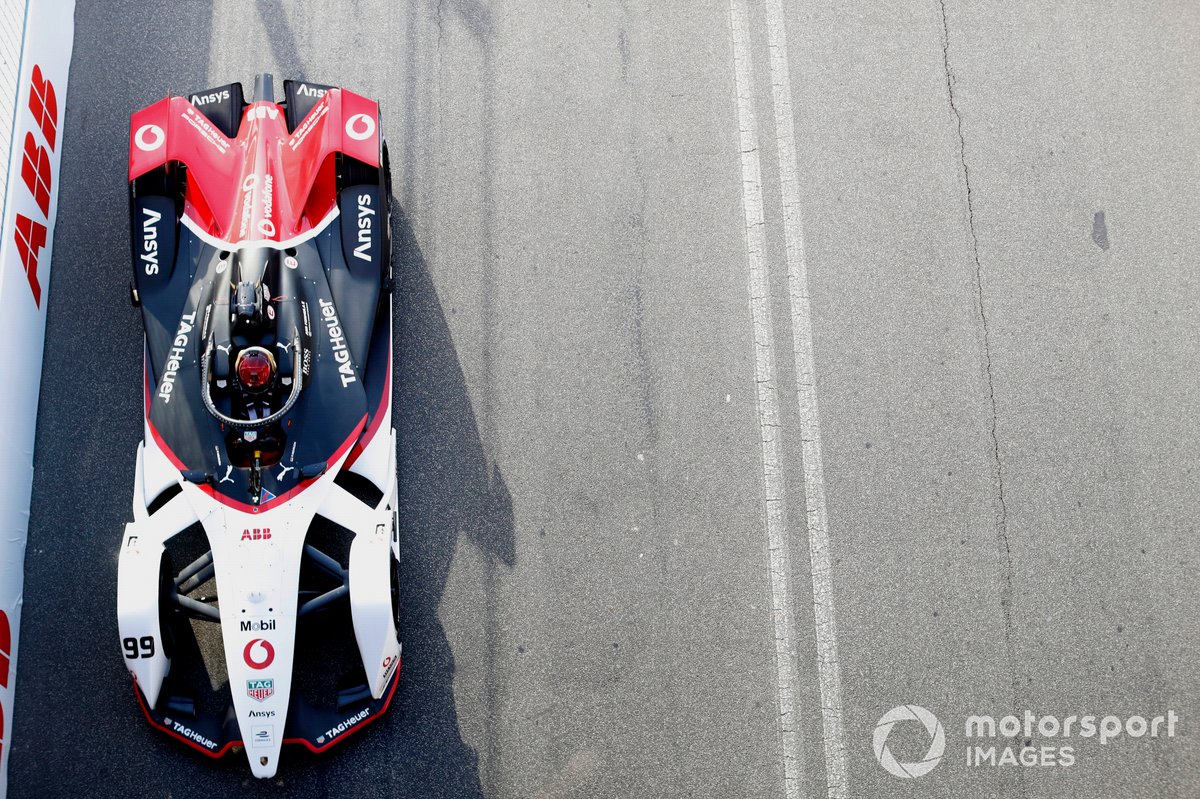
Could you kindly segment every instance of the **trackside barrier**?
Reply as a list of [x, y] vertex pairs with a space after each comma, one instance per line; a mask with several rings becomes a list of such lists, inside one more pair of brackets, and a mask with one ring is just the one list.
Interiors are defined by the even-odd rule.
[[73, 40], [75, 0], [0, 0], [0, 159], [6, 167], [0, 227], [0, 338], [7, 345], [0, 348], [0, 799], [6, 796], [24, 564], [32, 484], [36, 416], [42, 364], [54, 225], [56, 216], [68, 74]]

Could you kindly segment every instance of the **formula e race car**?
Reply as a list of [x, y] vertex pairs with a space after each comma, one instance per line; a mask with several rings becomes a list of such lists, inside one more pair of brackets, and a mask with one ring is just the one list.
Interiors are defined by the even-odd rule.
[[117, 610], [121, 645], [142, 711], [152, 724], [213, 758], [244, 748], [255, 777], [273, 777], [285, 742], [320, 753], [387, 710], [399, 680], [396, 438], [391, 419], [392, 317], [388, 162], [377, 103], [345, 89], [285, 80], [283, 102], [276, 102], [272, 76], [259, 75], [250, 102], [236, 83], [185, 96], [171, 96], [132, 114], [129, 156], [133, 267], [131, 298], [141, 309], [145, 328], [144, 439], [137, 452], [132, 521], [126, 527], [119, 558]]

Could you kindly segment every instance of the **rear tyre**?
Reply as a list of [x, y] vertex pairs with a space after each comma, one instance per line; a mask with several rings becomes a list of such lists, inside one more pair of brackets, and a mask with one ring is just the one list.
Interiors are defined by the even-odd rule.
[[176, 646], [175, 632], [174, 627], [177, 616], [174, 598], [175, 590], [175, 573], [169, 553], [164, 552], [160, 564], [159, 587], [159, 619], [162, 651], [169, 662], [174, 654]]

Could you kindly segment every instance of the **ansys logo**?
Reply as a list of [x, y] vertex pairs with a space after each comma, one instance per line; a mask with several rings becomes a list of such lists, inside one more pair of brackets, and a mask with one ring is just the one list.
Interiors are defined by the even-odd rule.
[[[892, 775], [902, 778], [916, 778], [928, 773], [936, 767], [942, 758], [945, 747], [945, 733], [938, 719], [929, 710], [917, 705], [901, 705], [891, 709], [880, 718], [873, 735], [873, 745], [875, 756], [882, 767]], [[887, 746], [888, 737], [899, 722], [918, 721], [924, 728], [929, 737], [929, 746], [924, 758], [917, 762], [907, 763], [898, 762]], [[903, 729], [913, 725], [901, 725]]]

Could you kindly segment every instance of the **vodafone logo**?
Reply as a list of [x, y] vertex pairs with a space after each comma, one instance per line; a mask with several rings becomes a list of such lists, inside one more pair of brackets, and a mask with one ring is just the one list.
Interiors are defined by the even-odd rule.
[[274, 648], [268, 640], [256, 638], [248, 642], [244, 649], [243, 654], [246, 664], [255, 670], [261, 670], [270, 666], [273, 662], [275, 655]]
[[345, 126], [345, 134], [356, 141], [362, 141], [368, 139], [374, 134], [376, 127], [375, 119], [365, 114], [360, 113], [349, 118]]
[[160, 126], [153, 124], [142, 125], [135, 133], [134, 138], [135, 145], [139, 149], [146, 152], [154, 151], [162, 146], [165, 141], [165, 134], [163, 130]]

